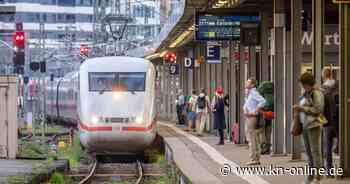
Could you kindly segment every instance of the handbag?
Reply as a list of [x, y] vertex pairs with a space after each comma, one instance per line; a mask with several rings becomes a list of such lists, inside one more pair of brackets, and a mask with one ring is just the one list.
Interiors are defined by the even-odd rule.
[[325, 116], [324, 116], [322, 113], [318, 115], [317, 120], [322, 126], [328, 123], [328, 121]]
[[300, 117], [298, 112], [294, 112], [293, 121], [291, 128], [291, 131], [290, 131], [293, 136], [298, 136], [302, 134], [303, 128], [302, 124], [300, 120]]

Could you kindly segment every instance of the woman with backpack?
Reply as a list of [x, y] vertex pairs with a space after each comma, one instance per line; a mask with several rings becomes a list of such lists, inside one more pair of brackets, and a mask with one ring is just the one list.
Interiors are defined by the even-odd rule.
[[[300, 97], [299, 104], [293, 106], [294, 112], [298, 113], [300, 121], [302, 125], [302, 135], [305, 148], [307, 156], [308, 164], [309, 168], [315, 168], [319, 171], [322, 166], [321, 141], [321, 136], [322, 126], [321, 117], [323, 112], [324, 106], [324, 98], [320, 90], [319, 90], [314, 87], [316, 82], [312, 74], [307, 72], [302, 74], [299, 80], [304, 90], [304, 94]], [[318, 172], [318, 173], [311, 173], [306, 177], [305, 184], [319, 184], [321, 177]]]
[[225, 116], [225, 105], [223, 93], [224, 93], [222, 88], [220, 87], [216, 89], [216, 93], [214, 98], [212, 102], [212, 111], [214, 114], [214, 129], [217, 129], [219, 133], [220, 139], [218, 144], [216, 145], [224, 145], [224, 129], [226, 129]]
[[196, 122], [197, 134], [198, 136], [202, 136], [202, 135], [205, 125], [207, 119], [208, 113], [210, 110], [209, 101], [209, 97], [206, 95], [205, 90], [206, 89], [201, 89], [201, 91], [198, 97], [197, 98], [196, 106], [197, 118]]

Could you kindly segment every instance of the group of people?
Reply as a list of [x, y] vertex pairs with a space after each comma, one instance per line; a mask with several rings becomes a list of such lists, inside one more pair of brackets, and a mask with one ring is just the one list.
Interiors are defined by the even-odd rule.
[[[298, 119], [301, 124], [301, 136], [302, 136], [309, 167], [319, 169], [324, 167], [327, 175], [330, 176], [330, 169], [333, 168], [333, 160], [332, 156], [333, 150], [336, 154], [338, 152], [339, 106], [339, 97], [337, 81], [333, 78], [331, 68], [325, 68], [322, 73], [322, 85], [318, 86], [312, 74], [308, 72], [304, 73], [300, 76], [299, 81], [302, 87], [303, 91], [298, 104], [293, 105], [293, 111], [298, 115], [293, 117]], [[268, 153], [271, 146], [271, 124], [274, 117], [273, 108], [273, 92], [269, 92], [274, 87], [269, 83], [261, 83], [257, 89], [257, 81], [253, 78], [246, 80], [246, 96], [243, 108], [245, 119], [246, 138], [249, 144], [250, 160], [246, 165], [260, 165], [260, 153]], [[321, 177], [318, 172], [307, 176], [305, 184], [319, 184]], [[264, 139], [258, 138], [262, 132]], [[337, 144], [334, 146], [334, 140], [337, 140]]]
[[[300, 97], [299, 104], [294, 104], [293, 109], [300, 121], [302, 129], [301, 135], [302, 135], [306, 153], [308, 158], [308, 164], [310, 167], [319, 169], [325, 167], [326, 174], [330, 175], [330, 169], [333, 168], [333, 160], [332, 155], [334, 146], [334, 152], [338, 152], [339, 118], [339, 97], [337, 81], [333, 78], [331, 68], [325, 68], [322, 73], [323, 82], [321, 86], [317, 86], [314, 76], [310, 73], [305, 73], [300, 76], [299, 80], [305, 93]], [[307, 184], [311, 183], [316, 184], [320, 183], [321, 176], [319, 172], [314, 174], [307, 176], [305, 183]], [[337, 143], [335, 146], [333, 139], [337, 139]]]
[[[336, 81], [332, 76], [332, 70], [326, 67], [322, 73], [322, 77], [323, 81], [322, 85], [318, 86], [312, 74], [308, 72], [302, 74], [299, 79], [303, 92], [299, 99], [299, 103], [293, 106], [293, 110], [296, 116], [302, 125], [302, 135], [309, 166], [318, 169], [324, 166], [328, 174], [333, 165], [332, 153], [338, 151], [338, 144], [334, 145], [334, 139], [338, 140], [339, 118], [339, 102], [338, 85]], [[245, 135], [249, 145], [250, 159], [245, 165], [260, 165], [260, 154], [270, 154], [271, 143], [272, 121], [274, 118], [274, 104], [273, 83], [269, 81], [262, 82], [258, 87], [257, 82], [254, 78], [249, 78], [245, 83], [245, 97], [243, 109], [245, 120]], [[225, 113], [225, 109], [229, 104], [228, 95], [224, 96], [224, 92], [222, 88], [217, 88], [211, 103], [203, 88], [198, 96], [195, 91], [186, 99], [181, 90], [176, 101], [179, 124], [188, 124], [188, 131], [196, 131], [199, 136], [202, 135], [208, 115], [211, 111], [214, 115], [214, 129], [217, 129], [220, 137], [218, 145], [224, 145], [224, 129], [226, 128]], [[305, 183], [309, 183], [316, 184], [320, 182], [321, 176], [317, 174], [307, 176]]]
[[176, 107], [178, 120], [179, 124], [187, 124], [187, 131], [191, 131], [196, 132], [198, 136], [202, 136], [207, 120], [209, 113], [213, 113], [214, 117], [214, 129], [218, 130], [220, 137], [220, 141], [219, 139], [218, 145], [224, 145], [224, 129], [226, 128], [225, 113], [226, 106], [230, 105], [229, 104], [228, 99], [228, 95], [224, 95], [224, 90], [220, 87], [215, 90], [215, 95], [211, 102], [208, 95], [206, 94], [205, 89], [202, 89], [198, 95], [194, 89], [191, 95], [186, 98], [181, 90], [180, 90], [176, 100]]

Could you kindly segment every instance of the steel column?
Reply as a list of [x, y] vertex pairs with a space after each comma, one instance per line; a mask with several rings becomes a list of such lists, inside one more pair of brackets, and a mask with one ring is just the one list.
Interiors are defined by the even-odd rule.
[[245, 138], [245, 119], [243, 109], [244, 102], [245, 96], [245, 90], [246, 70], [246, 66], [243, 55], [244, 55], [244, 48], [241, 44], [239, 47], [240, 57], [239, 66], [239, 68], [237, 72], [239, 73], [239, 78], [237, 84], [236, 84], [238, 89], [237, 89], [239, 97], [238, 100], [240, 102], [236, 103], [240, 106], [238, 106], [239, 110], [238, 118], [239, 122], [239, 142], [240, 144], [244, 144], [246, 139]]
[[341, 102], [340, 115], [340, 131], [339, 129], [340, 135], [340, 167], [344, 169], [344, 176], [350, 176], [350, 115], [350, 84], [349, 80], [350, 76], [350, 62], [349, 64], [350, 58], [350, 5], [348, 4], [340, 5], [340, 12], [339, 16], [340, 20], [339, 22], [340, 38], [340, 45], [339, 49], [340, 55], [340, 64], [341, 76], [340, 83], [341, 81], [340, 93], [341, 97], [340, 104]]
[[325, 1], [321, 0], [312, 0], [312, 31], [313, 35], [312, 50], [312, 59], [313, 73], [317, 82], [321, 82], [321, 75], [324, 58], [324, 43], [323, 39], [324, 35], [324, 19], [325, 15], [324, 6]]
[[272, 151], [274, 155], [285, 154], [285, 113], [284, 108], [286, 104], [284, 104], [284, 79], [285, 71], [284, 73], [285, 56], [284, 49], [285, 38], [284, 34], [285, 30], [285, 10], [284, 6], [285, 0], [274, 0], [274, 27], [273, 32], [274, 52], [273, 50], [274, 55], [274, 59], [273, 63], [274, 67], [274, 73], [273, 77], [274, 81], [274, 106], [274, 110], [276, 114], [275, 122], [273, 124]]
[[[291, 3], [291, 40], [290, 44], [291, 48], [291, 71], [290, 76], [291, 74], [291, 80], [289, 84], [291, 88], [292, 103], [294, 104], [298, 103], [298, 99], [300, 95], [301, 90], [298, 84], [298, 78], [301, 72], [302, 53], [301, 36], [302, 38], [301, 21], [301, 13], [303, 0], [292, 0]], [[301, 159], [301, 142], [300, 137], [295, 137], [293, 136], [291, 140], [291, 152], [292, 154], [291, 159], [294, 160]], [[291, 107], [288, 113], [293, 113]], [[292, 121], [292, 116], [289, 120], [290, 125]], [[291, 105], [293, 104], [288, 104]]]
[[257, 80], [259, 79], [257, 73], [257, 69], [256, 52], [256, 48], [255, 46], [251, 46], [250, 48], [249, 46], [249, 62], [248, 64], [249, 68], [248, 77], [253, 77]]
[[269, 15], [271, 15], [267, 12], [262, 12], [260, 13], [261, 17], [261, 34], [260, 32], [261, 38], [261, 52], [260, 54], [261, 58], [260, 63], [260, 80], [265, 81], [267, 81], [269, 78], [269, 68], [270, 64], [269, 57], [269, 50], [268, 46], [269, 42], [268, 36], [269, 38]]

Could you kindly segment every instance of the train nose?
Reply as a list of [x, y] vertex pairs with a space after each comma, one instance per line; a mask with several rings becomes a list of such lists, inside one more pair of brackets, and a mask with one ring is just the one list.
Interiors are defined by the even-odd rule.
[[96, 152], [111, 153], [133, 153], [142, 151], [154, 141], [155, 135], [152, 131], [150, 132], [132, 132], [126, 131], [124, 132], [104, 132], [103, 134], [89, 133], [82, 133], [80, 136], [81, 141], [85, 148], [86, 148], [90, 151]]

